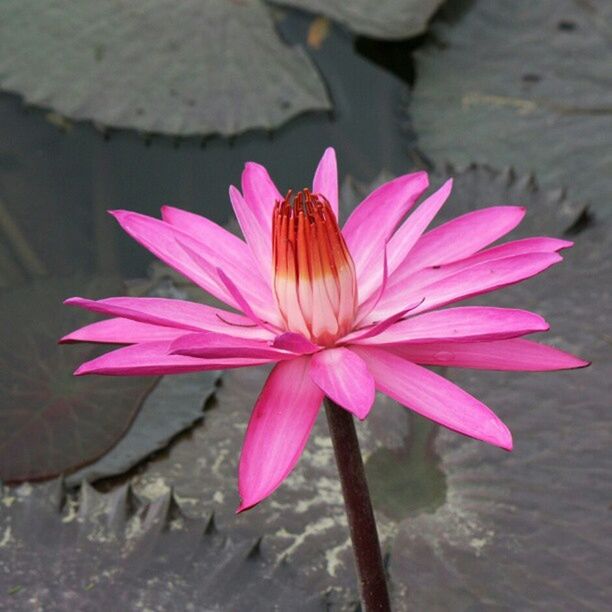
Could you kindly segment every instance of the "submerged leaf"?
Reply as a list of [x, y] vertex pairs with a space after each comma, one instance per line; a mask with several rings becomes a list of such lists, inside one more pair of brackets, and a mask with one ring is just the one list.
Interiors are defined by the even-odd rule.
[[72, 374], [78, 364], [100, 352], [90, 346], [58, 346], [57, 342], [60, 337], [75, 327], [92, 321], [94, 317], [84, 312], [66, 308], [61, 303], [66, 296], [81, 293], [101, 296], [121, 291], [121, 283], [116, 279], [75, 280], [43, 280], [0, 293], [3, 314], [0, 350], [0, 387], [2, 391], [0, 403], [0, 479], [7, 481], [38, 480], [73, 470], [96, 459], [108, 451], [126, 431], [142, 403], [156, 383], [156, 378], [116, 379], [112, 381], [100, 377], [75, 378]]
[[42, 5], [35, 0], [6, 0], [0, 4], [0, 88], [23, 95], [28, 103], [49, 107], [68, 118], [90, 120], [102, 125], [175, 135], [237, 134], [253, 128], [271, 129], [308, 110], [328, 110], [331, 105], [324, 85], [308, 56], [299, 48], [285, 46], [277, 35], [270, 15], [260, 1], [192, 0], [178, 4], [170, 0], [131, 0], [128, 4], [106, 0], [50, 0]]
[[365, 465], [373, 506], [395, 521], [424, 512], [432, 512], [445, 503], [446, 493], [446, 477], [439, 464], [439, 457], [435, 449], [435, 439], [439, 430], [437, 425], [415, 413], [408, 413], [410, 421], [407, 435], [396, 448], [379, 448], [369, 456]]
[[462, 166], [474, 161], [489, 163], [497, 167], [513, 166], [521, 172], [535, 171], [545, 188], [567, 187], [573, 200], [590, 203], [600, 211], [609, 213], [612, 190], [612, 101], [610, 26], [611, 4], [603, 0], [580, 2], [569, 0], [503, 0], [493, 3], [485, 0], [465, 4], [465, 12], [433, 26], [433, 42], [416, 53], [417, 78], [410, 113], [418, 130], [421, 149], [436, 163], [449, 160]]

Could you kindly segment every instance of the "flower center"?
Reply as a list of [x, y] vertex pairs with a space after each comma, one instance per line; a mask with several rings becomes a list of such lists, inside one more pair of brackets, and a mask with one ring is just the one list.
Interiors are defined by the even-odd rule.
[[337, 221], [329, 203], [324, 197], [305, 189], [293, 196], [290, 190], [283, 201], [277, 201], [273, 213], [272, 234], [274, 274], [274, 286], [277, 302], [288, 331], [299, 332], [314, 342], [324, 346], [333, 345], [334, 341], [351, 330], [355, 317], [357, 305], [357, 288], [354, 264], [338, 226]]

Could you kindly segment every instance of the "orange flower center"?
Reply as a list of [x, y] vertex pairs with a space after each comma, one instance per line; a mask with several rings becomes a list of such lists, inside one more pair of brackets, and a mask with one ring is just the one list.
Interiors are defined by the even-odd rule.
[[299, 332], [314, 342], [324, 346], [332, 346], [336, 339], [351, 331], [357, 308], [357, 288], [354, 264], [341, 233], [334, 213], [328, 201], [319, 194], [312, 194], [307, 188], [294, 196], [289, 192], [283, 201], [278, 201], [274, 207], [272, 229], [274, 276], [274, 286], [277, 302], [288, 331]]

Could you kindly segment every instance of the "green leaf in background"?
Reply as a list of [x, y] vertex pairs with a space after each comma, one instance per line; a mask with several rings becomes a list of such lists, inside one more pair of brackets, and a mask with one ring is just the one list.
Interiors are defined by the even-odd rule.
[[276, 3], [306, 10], [312, 13], [325, 15], [336, 21], [345, 25], [355, 33], [382, 39], [401, 39], [415, 36], [422, 33], [426, 30], [429, 20], [444, 0], [379, 0], [375, 2], [367, 0], [270, 0]]
[[410, 112], [414, 125], [418, 127], [420, 148], [437, 164], [448, 160], [462, 166], [474, 162], [489, 163], [496, 167], [513, 166], [520, 172], [535, 172], [544, 188], [567, 187], [573, 201], [590, 203], [600, 213], [612, 212], [612, 43], [612, 3], [606, 0], [573, 1], [569, 0], [500, 0], [496, 2], [477, 0], [473, 2], [455, 3], [448, 8], [465, 7], [460, 13], [448, 11], [449, 21], [437, 23], [432, 29], [434, 42], [416, 52], [416, 80]]
[[324, 85], [308, 56], [300, 48], [286, 46], [278, 37], [268, 10], [259, 0], [238, 1], [226, 0], [132, 0], [126, 3], [107, 0], [50, 0], [41, 4], [36, 0], [4, 0], [0, 5], [0, 89], [22, 95], [28, 103], [50, 108], [70, 119], [91, 120], [101, 125], [174, 135], [237, 134], [253, 128], [275, 128], [294, 116], [310, 110], [328, 110], [331, 105]]

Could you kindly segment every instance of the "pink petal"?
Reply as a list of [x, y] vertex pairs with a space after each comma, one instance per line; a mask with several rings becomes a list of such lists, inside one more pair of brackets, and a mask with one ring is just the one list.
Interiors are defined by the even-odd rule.
[[286, 332], [285, 333], [278, 335], [274, 340], [272, 344], [273, 347], [296, 353], [304, 354], [313, 353], [321, 349], [320, 347], [314, 344], [300, 333]]
[[384, 245], [377, 257], [379, 261], [371, 268], [377, 271], [377, 274], [369, 274], [358, 288], [358, 297], [359, 305], [356, 316], [355, 325], [359, 326], [378, 305], [381, 299], [386, 293], [389, 279], [386, 248]]
[[347, 348], [341, 347], [323, 350], [312, 357], [310, 368], [310, 376], [323, 392], [335, 402], [362, 420], [366, 418], [373, 404], [375, 397], [375, 385], [374, 380], [365, 363], [359, 356]]
[[308, 375], [310, 357], [301, 357], [293, 360], [278, 363], [270, 374], [253, 410], [246, 434], [239, 464], [239, 489], [241, 501], [238, 511], [243, 511], [255, 505], [274, 491], [294, 468], [305, 446], [319, 411], [324, 394]]
[[272, 310], [262, 315], [267, 318], [262, 320], [260, 313], [256, 313], [252, 307], [247, 301], [233, 281], [222, 270], [218, 268], [217, 272], [222, 282], [228, 289], [233, 298], [237, 301], [241, 310], [252, 320], [258, 323], [261, 327], [269, 330], [276, 334], [277, 330], [277, 326], [280, 325], [280, 317], [278, 313]]
[[511, 339], [490, 342], [464, 343], [439, 342], [428, 344], [407, 344], [388, 348], [394, 352], [414, 362], [426, 365], [508, 371], [548, 371], [580, 368], [588, 366], [589, 362], [550, 346], [523, 339]]
[[165, 340], [173, 340], [189, 332], [184, 329], [149, 324], [122, 318], [113, 318], [107, 320], [99, 321], [81, 328], [61, 338], [60, 343], [84, 342], [128, 344]]
[[278, 360], [297, 357], [295, 353], [291, 353], [274, 347], [269, 343], [256, 340], [250, 340], [227, 335], [210, 332], [193, 333], [183, 335], [171, 344], [169, 352], [174, 355], [181, 355], [206, 359], [247, 358]]
[[433, 219], [445, 203], [451, 193], [453, 181], [449, 179], [444, 185], [425, 200], [418, 207], [404, 222], [391, 238], [388, 245], [389, 270], [392, 274], [400, 264], [405, 260], [409, 253]]
[[328, 147], [325, 151], [319, 163], [314, 176], [312, 188], [313, 193], [323, 195], [329, 202], [333, 211], [338, 219], [338, 176], [337, 163], [335, 151], [332, 147]]
[[157, 341], [131, 345], [112, 351], [90, 361], [84, 363], [74, 372], [77, 376], [90, 374], [122, 376], [160, 375], [235, 368], [265, 364], [271, 360], [243, 358], [208, 360], [169, 354], [170, 341]]
[[424, 343], [442, 341], [477, 342], [511, 338], [549, 329], [549, 325], [540, 315], [524, 310], [490, 307], [459, 307], [450, 309], [431, 312], [412, 317], [398, 322], [376, 336], [356, 340], [357, 343], [374, 344], [394, 344], [410, 342]]
[[214, 266], [208, 262], [203, 265], [198, 265], [193, 260], [176, 241], [177, 234], [182, 233], [163, 221], [128, 211], [117, 210], [110, 212], [117, 220], [125, 231], [162, 261], [175, 269], [209, 293], [232, 306], [236, 306], [228, 292], [218, 281]]
[[[213, 251], [216, 257], [221, 258], [222, 266], [225, 270], [229, 267], [239, 274], [252, 276], [252, 268], [250, 264], [252, 254], [247, 244], [239, 238], [205, 217], [183, 210], [169, 206], [162, 206], [162, 217], [164, 221], [201, 244], [198, 248], [204, 248], [208, 252]], [[261, 277], [266, 285], [270, 286], [270, 276]], [[268, 260], [272, 259], [270, 253]]]
[[67, 299], [64, 303], [86, 309], [93, 312], [130, 319], [139, 322], [191, 331], [214, 331], [245, 338], [260, 339], [272, 339], [273, 335], [268, 331], [258, 326], [251, 320], [244, 316], [202, 304], [176, 299], [141, 297], [137, 298], [127, 297], [115, 297], [98, 300], [93, 300], [77, 297]]
[[[281, 319], [275, 302], [271, 297], [267, 300], [262, 300], [262, 295], [257, 293], [246, 296], [237, 287], [236, 282], [240, 283], [243, 288], [246, 284], [243, 278], [238, 277], [235, 282], [226, 273], [222, 268], [216, 268], [215, 272], [221, 284], [225, 289], [238, 310], [242, 311], [251, 321], [266, 329], [272, 329], [281, 324]], [[188, 256], [192, 258], [198, 265], [206, 265], [207, 261], [200, 252], [181, 237], [177, 240]]]
[[[168, 208], [165, 213], [176, 220], [180, 217], [183, 227], [193, 217], [199, 221], [192, 220], [193, 230], [189, 233], [178, 227], [162, 221], [136, 213], [116, 210], [112, 213], [126, 231], [158, 257], [199, 284], [204, 289], [235, 308], [236, 304], [218, 279], [215, 269], [222, 268], [228, 277], [240, 282], [242, 291], [254, 308], [261, 314], [273, 308], [274, 302], [269, 278], [265, 280], [258, 274], [252, 271], [250, 252], [246, 244], [219, 226], [202, 217]], [[197, 260], [185, 253], [186, 247], [199, 255]], [[193, 237], [193, 233], [198, 234], [198, 240]]]
[[451, 275], [459, 271], [487, 261], [493, 261], [517, 255], [536, 253], [553, 253], [570, 247], [574, 244], [569, 241], [545, 237], [533, 237], [506, 243], [484, 250], [452, 263], [440, 266], [425, 268], [415, 272], [401, 266], [389, 280], [388, 287], [391, 288], [396, 286], [409, 284], [412, 288], [421, 287]]
[[401, 267], [406, 267], [404, 274], [415, 271], [428, 266], [441, 265], [453, 262], [466, 257], [475, 253], [509, 232], [519, 224], [525, 215], [526, 209], [522, 207], [508, 206], [499, 206], [478, 210], [465, 214], [439, 226], [425, 234], [421, 237], [411, 251], [409, 256]]
[[363, 340], [377, 336], [383, 332], [404, 317], [411, 311], [421, 304], [424, 300], [420, 300], [412, 304], [405, 309], [396, 313], [388, 318], [369, 326], [363, 328], [359, 328], [342, 338], [341, 341], [344, 344], [348, 344], [359, 341], [358, 344]]
[[[221, 228], [222, 233], [215, 237], [213, 233], [209, 233], [207, 245], [185, 233], [177, 231], [176, 240], [179, 244], [200, 267], [211, 270], [211, 265], [223, 270], [225, 275], [235, 283], [240, 284], [241, 292], [257, 313], [264, 316], [271, 312], [276, 312], [275, 299], [272, 293], [270, 277], [264, 281], [257, 268], [253, 266], [253, 255], [246, 244]], [[240, 250], [235, 250], [233, 243], [236, 240], [241, 246]], [[224, 240], [228, 236], [232, 240]]]
[[562, 260], [562, 257], [555, 253], [537, 253], [517, 256], [481, 263], [423, 287], [388, 287], [384, 295], [375, 309], [368, 316], [367, 322], [385, 318], [404, 308], [406, 304], [425, 297], [424, 302], [414, 310], [413, 314], [430, 310], [464, 299], [499, 289], [506, 286], [520, 282], [541, 272]]
[[520, 255], [539, 253], [552, 253], [572, 247], [574, 242], [548, 237], [531, 237], [505, 243], [479, 252], [458, 261], [442, 266], [442, 269], [449, 273], [455, 272], [472, 266], [478, 263]]
[[412, 410], [452, 430], [508, 450], [512, 450], [512, 437], [510, 432], [500, 419], [485, 405], [462, 389], [446, 379], [391, 352], [371, 347], [355, 347], [354, 349], [365, 361], [376, 382], [376, 388]]
[[232, 206], [242, 232], [263, 277], [270, 282], [273, 276], [272, 267], [272, 254], [271, 229], [259, 219], [248, 205], [239, 191], [234, 186], [230, 186], [229, 195]]
[[265, 168], [257, 163], [252, 162], [248, 162], [242, 174], [242, 191], [244, 199], [264, 232], [267, 236], [271, 236], [272, 224], [272, 215], [274, 204], [278, 201], [284, 199], [278, 190]]
[[342, 232], [354, 261], [358, 279], [359, 292], [368, 285], [370, 276], [380, 277], [380, 253], [400, 221], [429, 185], [426, 172], [418, 172], [399, 177], [381, 186], [360, 203], [352, 213], [344, 226]]

